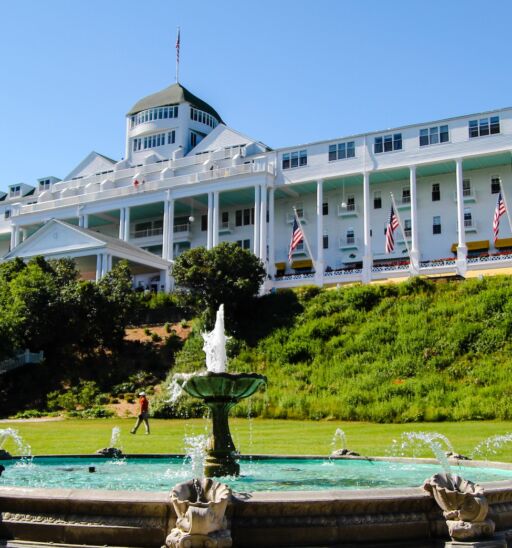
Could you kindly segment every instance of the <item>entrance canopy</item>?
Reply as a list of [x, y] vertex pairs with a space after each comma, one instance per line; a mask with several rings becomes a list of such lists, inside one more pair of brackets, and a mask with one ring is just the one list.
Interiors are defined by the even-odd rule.
[[15, 248], [4, 256], [4, 260], [16, 258], [29, 259], [36, 256], [43, 256], [47, 259], [73, 258], [84, 279], [99, 279], [107, 273], [115, 263], [121, 260], [127, 260], [134, 275], [152, 273], [165, 271], [167, 277], [171, 263], [151, 253], [122, 240], [88, 229], [72, 225], [63, 221], [53, 219], [49, 221]]

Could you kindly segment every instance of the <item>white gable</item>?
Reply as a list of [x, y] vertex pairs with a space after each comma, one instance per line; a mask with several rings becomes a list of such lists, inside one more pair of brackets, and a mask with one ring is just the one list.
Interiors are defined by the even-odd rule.
[[240, 145], [247, 145], [257, 142], [228, 127], [223, 124], [220, 124], [205, 137], [201, 141], [188, 155], [192, 155], [208, 151], [212, 151]]
[[93, 151], [65, 177], [65, 180], [69, 180], [80, 177], [84, 177], [112, 170], [117, 162]]
[[41, 255], [46, 256], [74, 251], [92, 249], [98, 248], [106, 246], [105, 242], [101, 241], [78, 230], [74, 230], [71, 226], [55, 221], [51, 221], [4, 257], [7, 259], [17, 257], [25, 258]]

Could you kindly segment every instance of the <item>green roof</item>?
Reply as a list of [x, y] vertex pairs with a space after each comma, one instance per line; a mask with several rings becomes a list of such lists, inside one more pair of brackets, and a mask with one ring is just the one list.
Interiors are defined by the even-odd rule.
[[221, 123], [223, 122], [219, 114], [212, 107], [202, 100], [197, 97], [180, 84], [176, 83], [158, 92], [145, 97], [137, 102], [127, 114], [129, 116], [147, 109], [163, 106], [183, 103], [187, 102], [200, 109], [212, 115]]

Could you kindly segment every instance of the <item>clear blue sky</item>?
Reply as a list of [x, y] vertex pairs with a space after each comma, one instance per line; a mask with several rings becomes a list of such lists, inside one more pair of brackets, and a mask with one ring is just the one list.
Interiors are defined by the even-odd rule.
[[0, 129], [0, 189], [17, 182], [35, 183], [36, 178], [51, 175], [63, 177], [93, 149], [118, 160], [124, 155], [125, 114], [138, 99], [175, 82], [175, 27], [182, 28], [180, 82], [218, 110], [227, 124], [275, 148], [512, 105], [511, 35], [512, 3], [508, 0], [387, 0], [259, 0], [255, 2], [197, 0], [188, 2], [169, 0], [18, 0], [0, 2]]

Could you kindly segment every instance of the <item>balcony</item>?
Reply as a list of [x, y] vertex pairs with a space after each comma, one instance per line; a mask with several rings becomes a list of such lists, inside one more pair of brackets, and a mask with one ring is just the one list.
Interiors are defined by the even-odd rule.
[[175, 241], [189, 241], [191, 238], [191, 228], [190, 223], [184, 223], [182, 224], [178, 224], [173, 226], [173, 235]]
[[219, 234], [231, 234], [234, 230], [234, 224], [230, 222], [221, 222], [219, 228]]
[[[473, 203], [477, 201], [477, 192], [471, 188], [467, 188], [463, 189], [463, 197], [464, 203]], [[457, 194], [456, 191], [453, 195], [453, 201], [457, 203]]]
[[[303, 209], [297, 209], [296, 212], [297, 212], [297, 216], [299, 220], [302, 224], [307, 224], [308, 220], [307, 216], [305, 213]], [[286, 217], [286, 222], [291, 225], [294, 221], [295, 217], [294, 213], [288, 213]]]
[[402, 196], [402, 198], [396, 201], [396, 205], [397, 209], [401, 210], [404, 209], [410, 209], [411, 205], [411, 197], [409, 196]]
[[465, 232], [477, 232], [477, 226], [476, 222], [472, 219], [464, 219], [464, 228]]
[[346, 204], [339, 204], [337, 208], [337, 213], [339, 217], [347, 218], [350, 217], [359, 217], [359, 209], [355, 203], [348, 203]]
[[359, 243], [358, 239], [355, 238], [355, 236], [343, 236], [345, 237], [340, 237], [338, 246], [340, 250], [357, 250], [359, 247]]
[[159, 227], [161, 228], [149, 228], [132, 232], [130, 236], [133, 239], [147, 238], [157, 236], [161, 236], [163, 233], [163, 228]]

